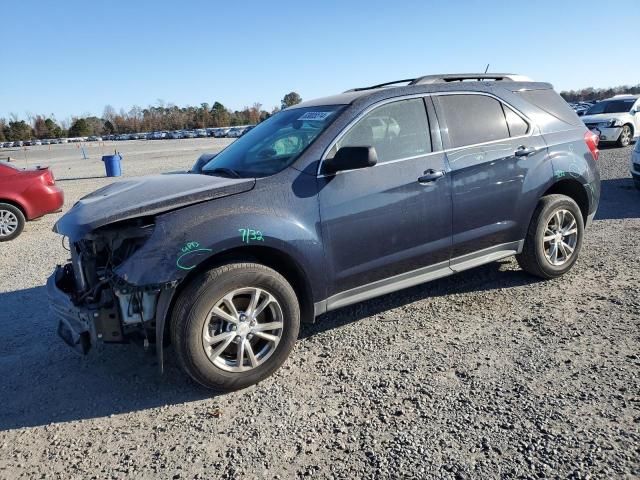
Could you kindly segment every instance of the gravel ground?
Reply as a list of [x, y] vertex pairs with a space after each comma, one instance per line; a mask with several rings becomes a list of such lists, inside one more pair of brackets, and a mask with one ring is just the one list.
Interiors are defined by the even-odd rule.
[[[640, 313], [639, 278], [640, 193], [634, 189], [627, 169], [631, 148], [603, 150], [599, 163], [603, 180], [603, 196], [597, 220], [587, 234], [581, 257], [575, 268], [564, 278], [543, 282], [522, 273], [513, 260], [506, 260], [325, 315], [314, 325], [305, 326], [290, 360], [271, 378], [242, 392], [213, 396], [185, 379], [170, 356], [164, 377], [157, 374], [153, 356], [132, 345], [110, 346], [81, 359], [56, 338], [55, 325], [49, 320], [44, 284], [55, 263], [66, 259], [58, 237], [50, 231], [57, 214], [30, 224], [20, 239], [0, 246], [0, 478], [293, 478], [307, 476], [322, 478], [640, 478]], [[88, 161], [74, 145], [29, 150], [27, 161], [51, 164], [67, 195], [66, 208], [82, 195], [107, 183], [99, 155], [114, 145], [87, 147]], [[225, 140], [197, 140], [117, 143], [125, 158], [126, 175], [178, 170], [189, 167], [200, 151], [216, 151]], [[23, 162], [23, 152], [9, 152]]]

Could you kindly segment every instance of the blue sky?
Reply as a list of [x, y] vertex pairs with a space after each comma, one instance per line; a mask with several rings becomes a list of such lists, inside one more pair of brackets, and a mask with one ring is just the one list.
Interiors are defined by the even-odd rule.
[[13, 113], [24, 119], [28, 113], [54, 114], [58, 120], [87, 113], [101, 115], [106, 104], [127, 110], [134, 105], [145, 106], [162, 101], [179, 105], [220, 102], [236, 110], [259, 101], [269, 111], [288, 91], [295, 90], [305, 99], [336, 93], [352, 87], [432, 73], [480, 71], [490, 62], [490, 71], [514, 72], [553, 83], [557, 90], [592, 86], [601, 87], [640, 83], [640, 61], [637, 48], [640, 31], [640, 0], [618, 0], [613, 4], [589, 0], [570, 1], [554, 0], [518, 1], [465, 0], [455, 1], [289, 1], [267, 0], [224, 1], [64, 1], [37, 0], [11, 3], [2, 7], [3, 71], [0, 77], [0, 118]]

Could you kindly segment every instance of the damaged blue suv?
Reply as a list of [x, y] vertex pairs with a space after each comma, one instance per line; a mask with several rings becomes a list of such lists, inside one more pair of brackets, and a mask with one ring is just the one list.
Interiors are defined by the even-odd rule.
[[135, 338], [155, 345], [160, 364], [169, 343], [185, 372], [202, 385], [217, 390], [234, 390], [256, 383], [279, 368], [292, 350], [302, 321], [312, 321], [322, 313], [514, 255], [524, 270], [543, 279], [561, 276], [575, 264], [582, 246], [584, 231], [595, 215], [600, 195], [597, 138], [549, 85], [508, 74], [462, 74], [429, 76], [350, 90], [341, 94], [299, 104], [270, 117], [216, 155], [202, 155], [190, 173], [127, 179], [103, 188], [81, 199], [55, 226], [55, 231], [69, 238], [70, 262], [57, 267], [47, 284], [52, 311], [57, 318], [60, 337], [84, 354], [96, 343], [125, 342]]

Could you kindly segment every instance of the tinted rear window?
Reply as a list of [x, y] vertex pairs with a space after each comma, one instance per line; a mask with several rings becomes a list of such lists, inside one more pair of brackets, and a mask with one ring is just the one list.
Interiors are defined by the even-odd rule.
[[453, 148], [476, 144], [509, 138], [509, 133], [501, 103], [495, 99], [484, 95], [444, 95], [436, 97], [446, 120], [451, 146]]
[[522, 97], [530, 103], [560, 120], [571, 125], [579, 126], [583, 125], [582, 121], [561, 96], [551, 89], [544, 90], [534, 90], [518, 91], [514, 92]]

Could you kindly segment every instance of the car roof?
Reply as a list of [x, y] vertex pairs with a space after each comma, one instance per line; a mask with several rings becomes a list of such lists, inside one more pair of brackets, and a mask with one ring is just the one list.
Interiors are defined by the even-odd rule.
[[627, 100], [636, 99], [640, 98], [640, 95], [626, 94], [619, 94], [621, 95], [616, 95], [612, 97], [605, 99], [606, 100]]
[[[493, 87], [499, 86], [512, 91], [527, 90], [549, 89], [554, 88], [549, 83], [535, 82], [523, 76], [512, 74], [444, 74], [442, 75], [432, 75], [386, 83], [369, 87], [355, 88], [339, 94], [305, 101], [289, 108], [302, 108], [329, 105], [346, 105], [351, 104], [358, 100], [364, 100], [369, 97], [381, 99], [404, 95], [456, 91], [488, 91]], [[407, 83], [407, 85], [397, 85], [401, 83]]]

